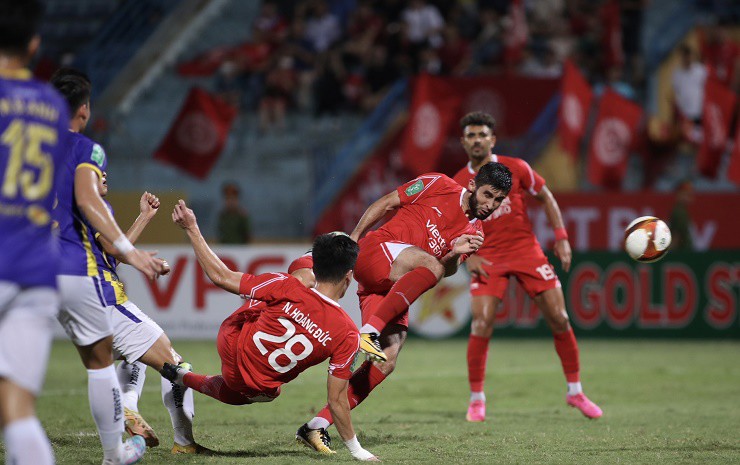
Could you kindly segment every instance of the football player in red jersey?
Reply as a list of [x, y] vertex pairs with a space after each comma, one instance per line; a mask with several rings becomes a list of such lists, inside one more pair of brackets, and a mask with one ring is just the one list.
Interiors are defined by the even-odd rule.
[[[355, 372], [350, 381], [350, 403], [353, 408], [360, 403], [394, 370], [399, 352], [405, 341], [408, 327], [408, 307], [422, 294], [437, 284], [442, 277], [454, 274], [460, 261], [476, 251], [483, 242], [480, 221], [492, 214], [506, 197], [511, 187], [511, 173], [503, 164], [489, 163], [481, 168], [475, 178], [463, 188], [450, 178], [440, 173], [425, 174], [404, 184], [372, 204], [367, 210], [350, 236], [355, 240], [359, 239], [360, 251], [355, 268], [355, 277], [359, 284], [358, 293], [363, 321], [361, 348], [375, 363], [368, 361]], [[330, 409], [325, 408], [299, 430], [325, 430], [334, 421]], [[392, 210], [396, 214], [384, 225], [360, 239], [364, 233]], [[316, 451], [322, 451], [322, 443], [311, 443]]]
[[[313, 270], [317, 284], [311, 289], [303, 281], [284, 273], [268, 273], [257, 276], [230, 270], [209, 247], [200, 232], [194, 213], [180, 200], [173, 213], [173, 220], [187, 232], [199, 263], [214, 284], [232, 293], [242, 295], [247, 302], [223, 322], [218, 334], [217, 347], [222, 363], [222, 375], [206, 376], [190, 372], [186, 366], [165, 365], [161, 372], [168, 380], [183, 385], [228, 404], [239, 405], [271, 401], [280, 395], [280, 386], [294, 379], [306, 369], [329, 359], [328, 404], [337, 421], [338, 431], [355, 459], [377, 461], [376, 457], [359, 445], [352, 425], [347, 392], [352, 363], [359, 348], [359, 333], [355, 324], [337, 302], [345, 293], [351, 281], [359, 247], [350, 237], [343, 233], [321, 235], [314, 241], [312, 252]], [[328, 450], [329, 437], [311, 432], [317, 441], [326, 441]]]
[[567, 404], [577, 408], [588, 418], [600, 418], [602, 410], [584, 395], [581, 387], [578, 346], [566, 310], [562, 288], [554, 269], [544, 254], [533, 232], [524, 201], [525, 192], [542, 203], [555, 235], [554, 253], [560, 260], [564, 271], [568, 271], [571, 264], [571, 250], [559, 207], [553, 195], [545, 185], [545, 180], [523, 160], [491, 153], [496, 141], [494, 133], [495, 120], [488, 113], [472, 112], [463, 117], [460, 122], [463, 133], [461, 142], [469, 158], [469, 163], [455, 175], [454, 179], [463, 186], [469, 184], [481, 167], [491, 162], [502, 163], [511, 170], [513, 179], [511, 191], [501, 207], [483, 223], [485, 238], [480, 250], [466, 262], [472, 277], [471, 288], [473, 317], [467, 355], [471, 396], [467, 417], [468, 421], [483, 421], [485, 417], [484, 379], [489, 340], [493, 332], [494, 314], [504, 295], [510, 276], [514, 276], [537, 305], [553, 333], [555, 349], [560, 358], [567, 383]]

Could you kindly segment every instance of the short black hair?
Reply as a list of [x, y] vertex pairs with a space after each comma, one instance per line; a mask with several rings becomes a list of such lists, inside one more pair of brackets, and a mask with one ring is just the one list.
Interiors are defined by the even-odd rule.
[[347, 235], [343, 233], [331, 233], [318, 236], [315, 240], [312, 247], [313, 265], [313, 269], [317, 282], [339, 283], [345, 277], [346, 273], [354, 268], [359, 251], [359, 245]]
[[508, 194], [510, 192], [512, 185], [512, 174], [508, 167], [498, 162], [490, 162], [482, 165], [475, 177], [475, 184], [477, 188], [486, 185], [490, 185], [495, 189]]
[[53, 75], [50, 82], [62, 95], [67, 101], [71, 115], [74, 115], [80, 107], [89, 102], [92, 89], [92, 85], [88, 76], [84, 73], [78, 70], [70, 68], [60, 68]]
[[0, 0], [0, 50], [6, 53], [14, 55], [23, 55], [27, 52], [28, 46], [34, 36], [37, 33], [43, 13], [43, 5], [37, 0]]
[[481, 111], [475, 111], [467, 114], [461, 118], [460, 123], [460, 128], [464, 130], [465, 127], [470, 125], [481, 126], [486, 126], [490, 128], [492, 132], [494, 132], [496, 120], [489, 114]]

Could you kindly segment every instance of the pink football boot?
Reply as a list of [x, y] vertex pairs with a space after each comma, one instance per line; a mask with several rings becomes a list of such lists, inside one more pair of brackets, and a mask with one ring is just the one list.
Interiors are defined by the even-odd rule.
[[567, 395], [566, 400], [567, 404], [580, 410], [583, 414], [585, 416], [591, 419], [600, 418], [604, 412], [594, 403], [587, 398], [585, 394], [580, 393], [575, 395]]
[[472, 422], [483, 422], [485, 419], [486, 410], [485, 401], [479, 400], [470, 402], [468, 410], [466, 416], [467, 421]]

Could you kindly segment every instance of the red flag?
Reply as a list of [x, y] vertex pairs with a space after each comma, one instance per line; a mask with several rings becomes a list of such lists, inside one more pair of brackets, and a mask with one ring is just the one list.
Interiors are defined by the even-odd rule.
[[604, 64], [606, 69], [623, 66], [625, 60], [622, 42], [621, 11], [620, 2], [617, 0], [608, 0], [602, 7], [600, 12], [602, 29], [602, 48]]
[[447, 136], [458, 115], [462, 99], [461, 92], [448, 79], [424, 75], [417, 77], [415, 82], [409, 121], [402, 143], [402, 161], [413, 177], [434, 170], [447, 142]]
[[237, 110], [220, 99], [199, 88], [192, 88], [181, 108], [175, 121], [161, 144], [154, 154], [154, 158], [182, 169], [198, 179], [205, 179], [220, 155], [233, 122], [237, 115]]
[[604, 93], [599, 104], [599, 111], [590, 144], [588, 177], [592, 184], [610, 188], [620, 188], [626, 171], [629, 152], [636, 142], [638, 126], [642, 116], [642, 111], [641, 107], [608, 88]]
[[705, 94], [702, 115], [703, 130], [704, 136], [699, 151], [697, 161], [699, 172], [703, 175], [712, 178], [716, 178], [722, 155], [727, 144], [729, 127], [737, 99], [734, 93], [714, 79], [707, 79], [705, 86]]
[[593, 99], [593, 93], [591, 87], [575, 65], [570, 61], [566, 61], [562, 86], [562, 99], [559, 114], [559, 127], [558, 131], [561, 147], [570, 153], [575, 159], [578, 155], [578, 150], [580, 142], [585, 133], [587, 119]]
[[735, 130], [735, 134], [734, 147], [732, 153], [727, 175], [728, 179], [738, 185], [740, 185], [740, 117], [738, 117], [737, 125]]

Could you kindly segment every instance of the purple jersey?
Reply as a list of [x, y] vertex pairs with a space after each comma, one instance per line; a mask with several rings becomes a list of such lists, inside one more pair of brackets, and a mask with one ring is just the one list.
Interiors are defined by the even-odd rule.
[[54, 211], [55, 217], [59, 224], [60, 242], [63, 259], [60, 268], [59, 274], [96, 277], [104, 277], [98, 266], [104, 262], [101, 249], [95, 246], [95, 233], [91, 225], [77, 206], [74, 191], [74, 180], [77, 169], [84, 167], [92, 169], [101, 177], [107, 166], [107, 160], [102, 147], [83, 135], [71, 132], [66, 140], [64, 164], [61, 168], [60, 179], [58, 190], [58, 204]]
[[64, 159], [64, 146], [68, 133], [69, 115], [66, 101], [49, 85], [32, 79], [28, 70], [0, 70], [0, 281], [14, 282], [23, 287], [45, 286], [56, 287], [56, 277], [59, 260], [59, 250], [56, 238], [52, 231], [52, 213], [59, 176], [59, 169]]
[[[118, 264], [116, 258], [106, 253], [99, 240], [100, 236], [99, 232], [93, 230], [95, 241], [92, 246], [97, 249], [94, 254], [98, 260], [97, 264], [100, 278], [100, 289], [104, 302], [108, 305], [118, 305], [122, 304], [128, 300], [124, 290], [124, 285], [117, 275], [116, 268]], [[114, 213], [111, 205], [106, 199], [104, 201], [112, 216]]]

